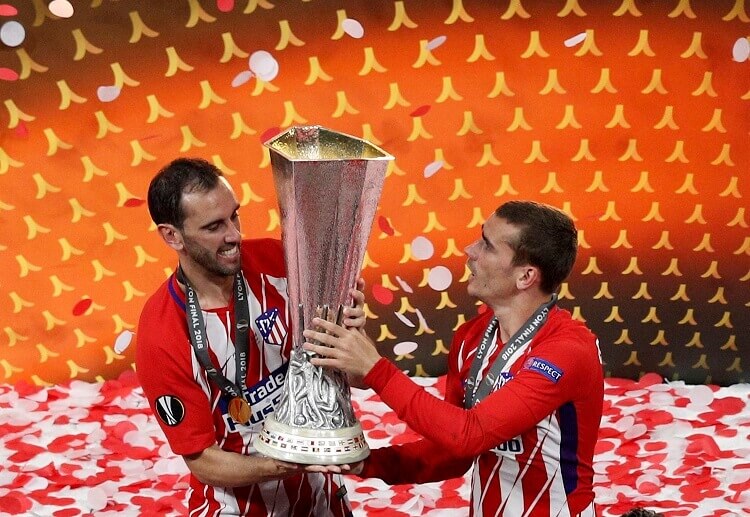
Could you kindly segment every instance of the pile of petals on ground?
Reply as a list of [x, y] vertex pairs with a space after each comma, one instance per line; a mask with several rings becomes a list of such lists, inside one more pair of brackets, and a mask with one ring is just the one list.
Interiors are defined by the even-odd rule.
[[[0, 515], [108, 516], [183, 515], [187, 512], [183, 500], [189, 477], [182, 459], [173, 455], [147, 405], [134, 374], [128, 373], [102, 384], [77, 382], [45, 388], [0, 385], [0, 504]], [[597, 500], [605, 517], [618, 516], [636, 505], [656, 510], [667, 516], [750, 516], [750, 384], [722, 387], [667, 383], [652, 373], [637, 381], [607, 378], [604, 412], [595, 464]], [[456, 509], [467, 507], [469, 494], [467, 478], [416, 486], [390, 487], [377, 480], [348, 479], [349, 493], [356, 515], [421, 516], [456, 515]], [[372, 391], [353, 390], [352, 398], [371, 448], [418, 439]], [[438, 397], [444, 388], [440, 379], [414, 379]]]

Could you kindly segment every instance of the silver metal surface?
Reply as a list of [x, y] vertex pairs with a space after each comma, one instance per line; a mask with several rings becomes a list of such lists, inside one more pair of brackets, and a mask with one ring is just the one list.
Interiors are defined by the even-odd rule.
[[291, 307], [298, 307], [292, 312], [293, 348], [282, 394], [274, 413], [267, 418], [255, 445], [262, 454], [288, 461], [309, 464], [336, 464], [356, 462], [368, 456], [369, 450], [351, 404], [349, 384], [343, 372], [312, 366], [309, 354], [301, 348], [304, 338], [301, 331], [312, 327], [311, 320], [316, 316], [340, 322], [343, 307], [352, 303], [349, 291], [355, 284], [361, 268], [374, 217], [380, 197], [388, 163], [393, 157], [376, 146], [364, 140], [317, 126], [292, 127], [265, 143], [269, 150], [280, 211]]

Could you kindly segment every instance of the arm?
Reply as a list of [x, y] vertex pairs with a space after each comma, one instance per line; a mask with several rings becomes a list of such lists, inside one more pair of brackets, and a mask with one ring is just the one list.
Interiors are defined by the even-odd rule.
[[323, 356], [312, 360], [313, 364], [334, 367], [359, 375], [380, 395], [382, 400], [396, 411], [397, 415], [418, 433], [442, 447], [456, 458], [477, 455], [523, 433], [566, 402], [575, 386], [584, 384], [588, 363], [580, 364], [580, 354], [576, 353], [576, 344], [566, 340], [547, 341], [544, 348], [569, 352], [555, 355], [555, 362], [566, 374], [556, 383], [534, 371], [521, 370], [512, 381], [494, 392], [470, 410], [443, 401], [427, 393], [388, 361], [380, 357], [373, 343], [365, 337], [329, 323], [315, 320], [326, 333], [306, 331], [305, 336], [322, 344], [305, 343], [304, 348]]
[[202, 483], [214, 486], [233, 487], [249, 485], [271, 480], [282, 479], [301, 473], [303, 466], [284, 462], [262, 456], [247, 456], [222, 450], [215, 444], [198, 453], [185, 455], [183, 457], [192, 474]]
[[364, 462], [362, 470], [353, 472], [363, 478], [378, 478], [390, 485], [410, 483], [425, 483], [444, 480], [462, 476], [469, 469], [473, 462], [473, 458], [455, 458], [445, 448], [425, 439], [410, 443], [396, 446], [386, 447], [372, 450], [370, 455]]

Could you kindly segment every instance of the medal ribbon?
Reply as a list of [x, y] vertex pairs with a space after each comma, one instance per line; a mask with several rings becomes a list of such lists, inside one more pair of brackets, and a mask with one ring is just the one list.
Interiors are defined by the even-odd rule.
[[206, 372], [209, 378], [219, 386], [223, 393], [233, 398], [239, 398], [244, 401], [243, 390], [246, 380], [248, 365], [248, 350], [249, 310], [246, 298], [245, 286], [241, 272], [237, 272], [234, 279], [234, 302], [235, 330], [234, 342], [235, 348], [235, 384], [226, 378], [212, 363], [208, 353], [208, 340], [204, 321], [196, 292], [188, 280], [180, 265], [177, 272], [177, 279], [186, 286], [186, 315], [190, 341], [199, 362]]
[[498, 326], [497, 318], [492, 318], [485, 331], [471, 366], [467, 382], [464, 399], [464, 407], [469, 409], [488, 395], [492, 390], [498, 377], [508, 363], [512, 355], [532, 338], [546, 321], [549, 312], [557, 301], [557, 294], [553, 294], [550, 301], [541, 305], [534, 313], [508, 341], [502, 351], [497, 357], [482, 380], [479, 380], [480, 370], [486, 353]]

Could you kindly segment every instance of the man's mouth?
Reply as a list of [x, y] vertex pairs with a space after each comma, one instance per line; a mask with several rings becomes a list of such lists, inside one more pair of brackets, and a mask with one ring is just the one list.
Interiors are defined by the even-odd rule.
[[239, 246], [234, 246], [230, 248], [225, 250], [221, 250], [218, 254], [222, 257], [227, 258], [232, 258], [238, 255], [239, 253]]

